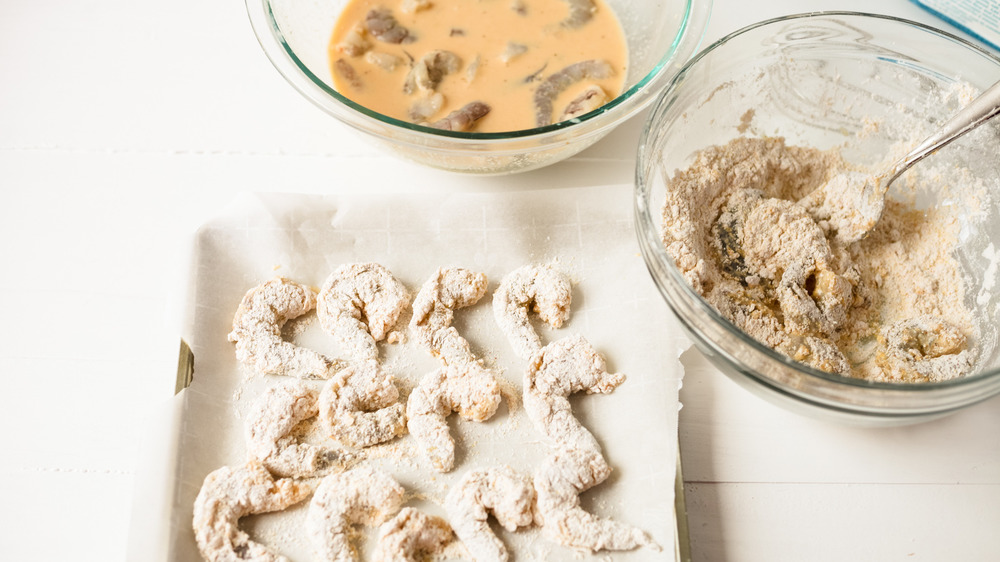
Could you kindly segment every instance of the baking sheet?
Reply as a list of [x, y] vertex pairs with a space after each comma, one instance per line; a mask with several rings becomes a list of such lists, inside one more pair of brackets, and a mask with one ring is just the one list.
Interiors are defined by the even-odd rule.
[[[561, 330], [538, 328], [545, 343], [570, 334], [583, 334], [607, 359], [609, 368], [629, 377], [612, 395], [573, 396], [574, 413], [599, 440], [614, 471], [608, 480], [581, 496], [584, 509], [635, 525], [650, 533], [663, 550], [643, 548], [631, 552], [595, 554], [600, 560], [673, 560], [676, 550], [674, 500], [678, 391], [681, 370], [677, 350], [685, 343], [649, 277], [636, 244], [632, 225], [631, 186], [604, 187], [499, 193], [476, 193], [331, 196], [245, 195], [202, 228], [197, 235], [190, 289], [190, 318], [184, 336], [196, 357], [192, 383], [181, 394], [168, 551], [170, 560], [199, 560], [190, 525], [193, 501], [205, 476], [217, 467], [245, 463], [242, 418], [256, 396], [279, 379], [254, 374], [238, 366], [227, 336], [235, 310], [247, 289], [278, 275], [318, 288], [340, 263], [374, 260], [386, 266], [414, 293], [440, 266], [461, 266], [488, 274], [490, 295], [503, 274], [529, 262], [554, 263], [574, 280], [572, 318]], [[456, 469], [444, 476], [430, 469], [410, 436], [371, 449], [371, 461], [391, 472], [413, 496], [409, 504], [443, 516], [441, 503], [450, 486], [469, 469], [503, 463], [530, 472], [549, 450], [520, 408], [521, 379], [527, 362], [517, 358], [495, 325], [488, 296], [477, 305], [457, 312], [455, 326], [470, 342], [474, 351], [500, 374], [506, 400], [492, 420], [479, 424], [448, 418], [458, 445]], [[314, 559], [301, 530], [306, 503], [295, 509], [243, 519], [243, 527], [254, 537], [295, 560]], [[404, 398], [422, 377], [440, 364], [410, 340], [401, 344], [379, 344], [385, 370], [394, 374]], [[512, 534], [494, 527], [514, 553], [512, 560], [579, 561], [581, 553], [546, 541], [535, 529]], [[294, 341], [335, 357], [344, 356], [310, 314], [292, 330]], [[371, 537], [359, 545], [363, 555], [372, 544]]]

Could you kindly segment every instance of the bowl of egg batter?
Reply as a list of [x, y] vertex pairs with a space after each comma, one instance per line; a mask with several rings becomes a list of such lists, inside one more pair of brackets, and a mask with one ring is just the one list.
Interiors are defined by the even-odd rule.
[[711, 0], [480, 0], [473, 2], [460, 0], [247, 0], [248, 15], [262, 48], [277, 70], [304, 96], [324, 111], [395, 155], [433, 167], [474, 174], [503, 174], [535, 169], [576, 154], [649, 105], [696, 48], [706, 27]]
[[656, 103], [642, 135], [636, 169], [635, 211], [638, 239], [649, 270], [663, 297], [696, 345], [722, 372], [749, 390], [793, 410], [823, 418], [863, 425], [900, 425], [945, 415], [1000, 393], [1000, 283], [1000, 121], [988, 123], [922, 161], [891, 185], [882, 217], [863, 239], [852, 241], [839, 236], [851, 214], [837, 178], [881, 173], [984, 89], [1000, 79], [1000, 57], [946, 33], [914, 22], [869, 14], [832, 12], [796, 15], [758, 23], [731, 34], [700, 52], [676, 75]]

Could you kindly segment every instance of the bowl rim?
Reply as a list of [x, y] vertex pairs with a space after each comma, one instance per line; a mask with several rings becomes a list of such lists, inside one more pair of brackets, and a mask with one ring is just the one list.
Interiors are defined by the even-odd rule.
[[[601, 107], [576, 118], [540, 127], [493, 133], [449, 131], [411, 123], [370, 110], [340, 94], [312, 72], [295, 54], [284, 38], [275, 20], [270, 0], [245, 0], [246, 9], [256, 38], [271, 63], [292, 86], [319, 108], [357, 129], [365, 130], [365, 126], [387, 126], [410, 133], [458, 143], [492, 142], [554, 137], [566, 130], [585, 123], [600, 126], [606, 114], [614, 117], [613, 123], [623, 122], [655, 101], [658, 92], [672, 75], [671, 68], [679, 68], [698, 47], [703, 39], [714, 0], [685, 0], [685, 8], [678, 33], [674, 38], [668, 51], [661, 56], [654, 67], [632, 86]], [[656, 82], [663, 82], [657, 89]]]
[[[791, 21], [833, 17], [845, 17], [857, 19], [878, 19], [910, 27], [964, 47], [993, 61], [1000, 72], [1000, 57], [986, 49], [956, 35], [919, 22], [893, 16], [853, 11], [815, 11], [776, 17], [751, 24], [728, 34], [709, 45], [691, 58], [672, 79], [656, 100], [641, 132], [635, 170], [634, 212], [636, 219], [636, 231], [651, 276], [673, 311], [677, 313], [663, 286], [664, 282], [653, 268], [652, 260], [665, 271], [674, 285], [697, 310], [756, 352], [771, 360], [804, 374], [836, 385], [901, 394], [919, 392], [941, 391], [969, 386], [1000, 376], [1000, 367], [942, 381], [916, 382], [889, 382], [873, 381], [825, 372], [794, 360], [755, 340], [722, 315], [687, 283], [664, 246], [647, 200], [652, 188], [645, 182], [643, 171], [648, 165], [647, 146], [655, 132], [653, 126], [659, 116], [672, 105], [671, 94], [682, 86], [691, 69], [712, 52], [745, 34], [760, 28]], [[758, 377], [787, 392], [787, 385], [763, 374], [754, 372]], [[753, 371], [747, 365], [739, 365], [742, 371]], [[712, 340], [713, 347], [718, 347], [718, 343]], [[802, 395], [800, 390], [792, 395]]]

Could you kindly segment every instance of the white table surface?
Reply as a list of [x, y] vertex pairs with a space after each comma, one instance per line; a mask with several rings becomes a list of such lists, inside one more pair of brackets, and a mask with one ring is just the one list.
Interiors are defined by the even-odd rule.
[[[0, 23], [0, 278], [0, 362], [6, 387], [0, 395], [0, 499], [0, 560], [125, 560], [133, 493], [149, 417], [172, 393], [177, 331], [171, 322], [183, 280], [184, 260], [194, 229], [242, 191], [327, 193], [354, 190], [492, 191], [631, 182], [641, 115], [567, 163], [511, 177], [473, 178], [427, 169], [387, 157], [320, 112], [290, 88], [265, 59], [251, 31], [242, 2], [104, 0], [98, 3], [43, 0], [6, 3]], [[1000, 399], [993, 399], [938, 422], [890, 430], [853, 429], [814, 422], [769, 405], [721, 376], [694, 352], [688, 352], [680, 427], [694, 559], [699, 561], [804, 560], [1000, 560]], [[803, 11], [849, 9], [893, 14], [955, 31], [906, 0], [717, 0], [703, 45], [756, 20]]]

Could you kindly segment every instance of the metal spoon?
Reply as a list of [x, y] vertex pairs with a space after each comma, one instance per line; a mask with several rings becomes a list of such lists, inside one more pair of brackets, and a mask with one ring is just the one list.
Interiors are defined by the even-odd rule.
[[989, 88], [946, 122], [933, 134], [902, 158], [896, 161], [889, 170], [876, 176], [867, 176], [859, 174], [836, 178], [832, 181], [845, 182], [848, 193], [855, 199], [853, 209], [856, 213], [849, 222], [850, 228], [839, 231], [836, 237], [843, 243], [847, 244], [864, 238], [880, 219], [884, 209], [884, 197], [892, 182], [919, 161], [1000, 113], [1000, 81]]

